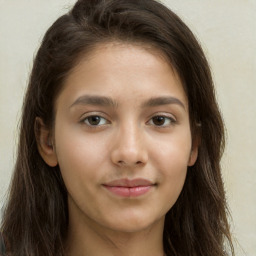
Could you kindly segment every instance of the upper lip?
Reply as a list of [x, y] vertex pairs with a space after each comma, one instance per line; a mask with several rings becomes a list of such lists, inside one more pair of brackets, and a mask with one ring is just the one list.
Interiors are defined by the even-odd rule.
[[127, 179], [120, 179], [114, 180], [104, 184], [103, 185], [111, 187], [130, 187], [147, 186], [151, 186], [155, 184], [149, 180], [140, 178], [136, 178], [138, 179], [131, 179], [133, 180]]

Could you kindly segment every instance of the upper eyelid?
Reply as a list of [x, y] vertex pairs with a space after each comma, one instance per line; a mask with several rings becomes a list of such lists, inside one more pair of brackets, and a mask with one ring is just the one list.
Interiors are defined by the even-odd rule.
[[177, 119], [175, 115], [170, 113], [162, 112], [155, 112], [157, 113], [151, 114], [148, 118], [149, 120], [153, 118], [154, 117], [158, 116], [162, 116], [167, 118], [174, 119], [176, 122], [177, 120]]
[[109, 118], [109, 117], [106, 113], [102, 112], [94, 111], [90, 111], [86, 112], [79, 116], [79, 120], [85, 119], [91, 116], [98, 116], [104, 118], [108, 120]]

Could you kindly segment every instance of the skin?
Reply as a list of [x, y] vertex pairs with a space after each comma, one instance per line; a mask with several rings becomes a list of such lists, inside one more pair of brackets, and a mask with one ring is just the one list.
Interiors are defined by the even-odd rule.
[[[116, 43], [109, 43], [98, 47], [88, 56], [81, 59], [78, 65], [71, 71], [55, 104], [56, 110], [55, 126], [53, 131], [47, 130], [44, 126], [42, 119], [38, 119], [41, 125], [40, 142], [38, 147], [41, 154], [46, 163], [51, 166], [59, 165], [68, 192], [69, 226], [66, 247], [69, 255], [89, 256], [94, 255], [136, 255], [159, 256], [164, 254], [162, 242], [165, 215], [176, 201], [183, 187], [188, 167], [195, 163], [197, 156], [197, 145], [193, 145], [191, 135], [189, 120], [188, 101], [179, 78], [169, 63], [155, 50], [136, 45]], [[136, 197], [124, 197], [114, 194], [102, 185], [114, 180], [123, 178], [127, 179], [144, 178], [153, 184], [147, 193]], [[110, 98], [113, 104], [88, 103], [88, 96], [106, 97]], [[157, 97], [172, 97], [171, 102], [156, 101], [152, 103], [152, 99]], [[100, 122], [93, 126], [91, 115]]]

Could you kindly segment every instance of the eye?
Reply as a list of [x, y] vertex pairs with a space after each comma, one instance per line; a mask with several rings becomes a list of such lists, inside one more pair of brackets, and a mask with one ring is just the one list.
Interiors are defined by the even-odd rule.
[[153, 117], [149, 120], [149, 124], [152, 125], [160, 127], [167, 127], [174, 124], [177, 121], [173, 118], [161, 115], [158, 115]]
[[94, 115], [90, 115], [92, 116], [89, 116], [83, 119], [82, 122], [89, 126], [98, 126], [107, 124], [109, 122], [106, 119], [100, 116]]

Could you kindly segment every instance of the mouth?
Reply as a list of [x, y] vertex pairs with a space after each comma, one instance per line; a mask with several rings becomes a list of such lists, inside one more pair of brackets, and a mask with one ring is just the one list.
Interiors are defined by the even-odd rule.
[[103, 187], [107, 189], [107, 190], [115, 195], [123, 197], [138, 197], [143, 195], [147, 193], [151, 190], [156, 186], [156, 184], [148, 180], [144, 179], [135, 179], [131, 180], [127, 179], [120, 179], [118, 180], [114, 180], [108, 183], [104, 184], [103, 183]]

